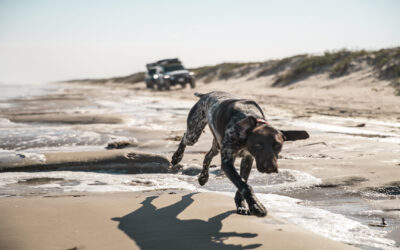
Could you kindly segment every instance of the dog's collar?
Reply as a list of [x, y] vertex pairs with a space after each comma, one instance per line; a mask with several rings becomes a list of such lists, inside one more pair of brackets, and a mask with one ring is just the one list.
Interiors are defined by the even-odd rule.
[[270, 124], [265, 120], [263, 119], [257, 119], [257, 123], [260, 123], [268, 125]]

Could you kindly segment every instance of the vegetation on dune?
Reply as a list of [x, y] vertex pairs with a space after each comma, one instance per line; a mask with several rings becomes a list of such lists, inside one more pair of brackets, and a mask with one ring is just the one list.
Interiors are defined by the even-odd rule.
[[353, 65], [352, 63], [359, 58], [364, 56], [368, 53], [364, 50], [359, 50], [361, 51], [349, 52], [348, 51], [347, 56], [346, 56], [340, 60], [330, 69], [330, 73], [329, 73], [331, 78], [340, 77], [348, 74], [350, 71]]
[[236, 76], [242, 76], [246, 74], [251, 71], [250, 67], [259, 63], [222, 63], [212, 66], [206, 66], [195, 68], [190, 70], [194, 72], [196, 79], [202, 79], [206, 84], [214, 80], [226, 80]]
[[127, 76], [119, 77], [108, 78], [98, 79], [77, 79], [66, 81], [64, 82], [72, 82], [70, 83], [77, 82], [85, 82], [95, 84], [104, 84], [109, 82], [120, 83], [128, 83], [132, 84], [142, 82], [145, 80], [145, 72], [138, 72]]
[[290, 84], [301, 79], [303, 79], [317, 73], [321, 73], [327, 70], [339, 60], [344, 57], [348, 55], [348, 51], [341, 51], [333, 53], [329, 52], [325, 52], [324, 55], [318, 56], [308, 56], [301, 60], [297, 65], [293, 67], [287, 72], [278, 76], [275, 80], [273, 86], [285, 86]]
[[349, 74], [353, 66], [353, 62], [359, 58], [366, 55], [368, 53], [364, 50], [352, 52], [347, 50], [339, 50], [341, 51], [331, 52], [327, 51], [322, 55], [313, 55], [303, 56], [297, 65], [293, 67], [288, 71], [280, 75], [275, 79], [274, 86], [286, 86], [295, 82], [306, 78], [312, 75], [322, 73], [328, 73], [331, 78], [339, 77]]
[[374, 57], [371, 62], [377, 69], [380, 78], [382, 79], [391, 80], [391, 86], [395, 88], [396, 90], [395, 94], [400, 96], [400, 47], [392, 49], [383, 49], [378, 51], [374, 53]]
[[134, 83], [143, 82], [145, 79], [145, 72], [138, 72], [124, 77], [120, 77], [110, 78], [109, 80], [119, 83]]
[[259, 77], [267, 76], [276, 74], [284, 70], [293, 66], [303, 58], [307, 56], [308, 55], [301, 54], [303, 55], [297, 55], [290, 57], [284, 58], [280, 60], [273, 60], [264, 62], [263, 65], [262, 69], [258, 72], [256, 76]]
[[392, 80], [392, 86], [399, 89], [398, 79], [400, 76], [400, 48], [392, 48], [390, 49], [384, 49], [377, 51], [367, 51], [363, 50], [355, 51], [342, 50], [335, 52], [325, 52], [324, 55], [318, 56], [308, 56], [303, 58], [298, 64], [293, 66], [287, 71], [278, 75], [275, 80], [273, 86], [277, 86], [280, 87], [289, 85], [313, 75], [321, 73], [328, 73], [331, 78], [341, 77], [355, 71], [358, 65], [364, 63], [372, 68], [376, 72], [378, 79]]
[[383, 79], [390, 79], [394, 78], [396, 79], [400, 77], [400, 47], [392, 49], [383, 49], [378, 51], [374, 53], [374, 59], [373, 57], [372, 63], [379, 71], [379, 77]]
[[217, 72], [218, 68], [214, 66], [202, 66], [204, 67], [200, 67], [196, 68], [190, 70], [193, 72], [194, 72], [196, 78], [199, 79], [203, 79], [205, 83], [208, 83], [212, 81]]
[[220, 63], [220, 67], [219, 78], [222, 79], [228, 79], [232, 76], [234, 75], [235, 68], [236, 69], [237, 69], [246, 65], [246, 63], [222, 63], [221, 65]]
[[354, 51], [344, 50], [326, 52], [322, 55], [311, 55], [303, 54], [285, 58], [278, 60], [269, 60], [264, 62], [254, 63], [224, 63], [212, 66], [206, 66], [192, 69], [197, 79], [208, 83], [217, 80], [225, 80], [251, 75], [256, 78], [268, 76], [272, 75], [275, 76], [273, 86], [278, 87], [282, 87], [290, 85], [314, 75], [322, 73], [327, 73], [330, 78], [342, 77], [362, 68], [360, 64], [370, 65], [375, 72], [378, 78], [383, 79], [392, 80], [394, 87], [398, 86], [396, 78], [400, 77], [400, 48], [393, 48], [376, 51], [368, 51], [364, 50]]

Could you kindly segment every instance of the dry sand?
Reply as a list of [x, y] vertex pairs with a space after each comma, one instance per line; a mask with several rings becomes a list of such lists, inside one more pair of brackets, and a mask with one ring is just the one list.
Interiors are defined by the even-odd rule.
[[0, 209], [2, 216], [2, 221], [0, 225], [0, 249], [16, 250], [21, 249], [39, 249], [44, 250], [65, 249], [319, 249], [353, 249], [353, 247], [318, 236], [271, 215], [265, 218], [237, 215], [232, 209], [233, 202], [231, 197], [212, 193], [178, 193], [166, 190], [162, 192], [134, 193], [91, 194], [70, 196], [8, 198], [0, 198]]

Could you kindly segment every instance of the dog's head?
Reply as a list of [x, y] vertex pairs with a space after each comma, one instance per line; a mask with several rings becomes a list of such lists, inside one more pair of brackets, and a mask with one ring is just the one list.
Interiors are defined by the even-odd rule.
[[246, 148], [256, 160], [256, 166], [259, 171], [265, 173], [278, 173], [278, 165], [277, 161], [279, 152], [280, 152], [285, 141], [290, 141], [301, 140], [309, 138], [309, 134], [305, 131], [301, 130], [286, 131], [278, 130], [265, 123], [259, 123], [255, 117], [247, 117], [236, 123], [236, 128], [238, 129], [240, 138], [246, 139]]

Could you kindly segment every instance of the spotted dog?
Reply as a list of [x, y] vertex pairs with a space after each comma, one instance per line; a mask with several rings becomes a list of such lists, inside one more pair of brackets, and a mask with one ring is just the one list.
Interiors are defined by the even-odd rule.
[[[205, 156], [203, 163], [203, 168], [198, 178], [200, 185], [204, 185], [208, 181], [209, 175], [209, 168], [212, 158], [221, 152], [221, 167], [227, 176], [238, 189], [234, 198], [237, 208], [237, 213], [242, 214], [249, 214], [261, 217], [266, 216], [267, 212], [265, 208], [255, 195], [251, 187], [247, 181], [255, 158], [257, 170], [263, 173], [278, 173], [278, 167], [277, 160], [284, 141], [291, 141], [305, 139], [309, 137], [307, 131], [284, 131], [273, 128], [265, 119], [264, 113], [260, 107], [255, 101], [246, 99], [239, 99], [226, 92], [210, 92], [212, 93], [202, 94], [196, 93], [195, 95], [200, 98], [190, 111], [187, 120], [187, 129], [180, 143], [178, 148], [172, 157], [171, 164], [176, 165], [181, 161], [187, 145], [193, 145], [197, 142], [207, 123], [214, 137], [211, 148]], [[237, 156], [242, 157], [240, 167], [240, 176], [235, 168], [234, 163]], [[249, 205], [247, 210], [244, 200]]]

